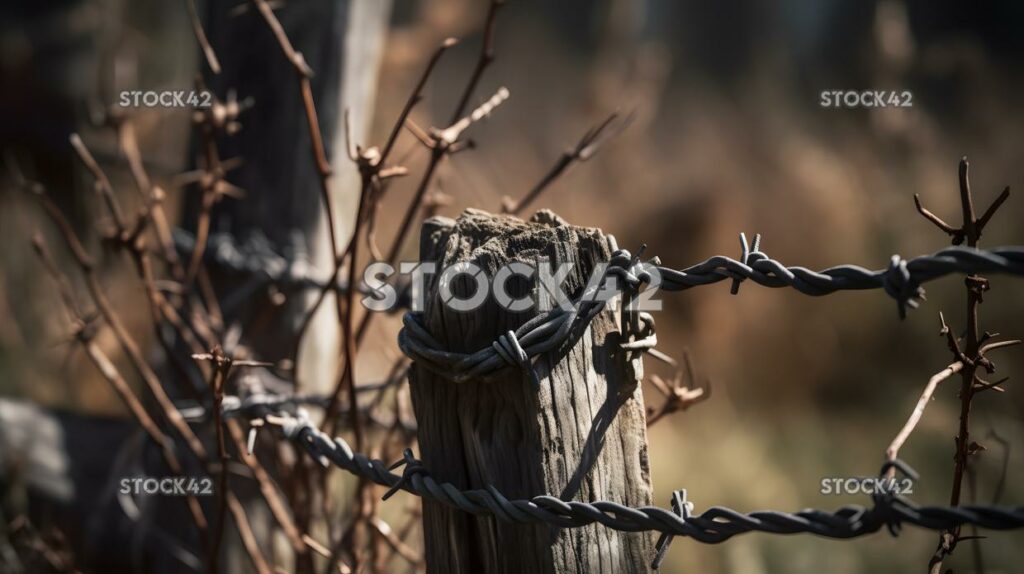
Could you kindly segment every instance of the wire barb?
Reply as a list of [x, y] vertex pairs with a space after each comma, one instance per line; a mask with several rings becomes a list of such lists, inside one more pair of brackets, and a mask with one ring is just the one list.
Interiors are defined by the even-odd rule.
[[[687, 493], [686, 489], [672, 491], [671, 504], [673, 512], [680, 516], [684, 522], [689, 519], [693, 509], [693, 503], [687, 500]], [[659, 538], [656, 544], [656, 553], [651, 565], [651, 569], [656, 570], [660, 569], [662, 563], [667, 556], [667, 552], [674, 537], [671, 533], [662, 533]]]

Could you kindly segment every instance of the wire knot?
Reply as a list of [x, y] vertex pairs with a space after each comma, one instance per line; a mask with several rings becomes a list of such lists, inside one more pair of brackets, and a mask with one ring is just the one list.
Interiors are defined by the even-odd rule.
[[640, 247], [636, 255], [632, 255], [629, 250], [621, 249], [614, 251], [609, 261], [606, 274], [618, 277], [625, 283], [628, 288], [637, 291], [642, 284], [651, 282], [652, 278], [649, 270], [649, 264], [641, 262], [641, 257], [646, 248], [646, 243]]
[[640, 286], [645, 283], [652, 283], [651, 267], [661, 263], [657, 256], [647, 263], [641, 263], [641, 257], [647, 246], [643, 244], [634, 256], [628, 250], [622, 249], [614, 251], [605, 275], [613, 275], [622, 279], [625, 284], [621, 289], [621, 331], [624, 341], [620, 346], [625, 349], [648, 350], [656, 344], [653, 328], [653, 318], [648, 314], [638, 312], [636, 298], [640, 290]]
[[[899, 493], [895, 478], [887, 482], [878, 481], [881, 484], [885, 484], [886, 488], [876, 488], [872, 494], [874, 505], [874, 513], [886, 526], [891, 535], [895, 537], [901, 532], [903, 515], [896, 507], [899, 505], [913, 509], [913, 503]], [[919, 474], [905, 462], [899, 459], [886, 460], [879, 473], [880, 478], [885, 477], [890, 470], [895, 470], [907, 478], [915, 481], [919, 478]]]
[[914, 278], [907, 266], [907, 261], [898, 255], [892, 255], [890, 263], [882, 278], [884, 291], [896, 300], [898, 305], [898, 312], [901, 319], [906, 317], [907, 308], [916, 309], [919, 305], [919, 301], [925, 299], [925, 291]]
[[511, 366], [516, 366], [525, 373], [529, 374], [535, 386], [539, 386], [539, 380], [533, 368], [532, 364], [528, 355], [521, 345], [514, 331], [510, 330], [500, 336], [492, 343], [492, 347], [505, 363]]
[[[761, 234], [755, 234], [752, 249], [748, 242], [745, 234], [741, 232], [739, 236], [741, 247], [741, 255], [740, 262], [745, 266], [750, 267], [758, 261], [768, 259], [768, 256], [760, 251]], [[736, 295], [742, 282], [746, 280], [747, 276], [737, 273], [730, 273], [733, 279], [730, 291], [731, 294]]]
[[422, 462], [415, 458], [411, 449], [407, 448], [403, 452], [403, 458], [398, 461], [389, 467], [389, 470], [396, 470], [404, 465], [405, 468], [400, 479], [383, 495], [382, 500], [387, 500], [396, 493], [408, 484], [410, 479], [415, 475], [428, 473]]

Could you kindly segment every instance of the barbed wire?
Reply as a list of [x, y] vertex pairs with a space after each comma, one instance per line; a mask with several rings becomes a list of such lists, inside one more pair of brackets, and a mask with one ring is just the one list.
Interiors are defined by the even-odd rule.
[[[806, 295], [820, 296], [844, 290], [882, 289], [896, 300], [900, 317], [905, 317], [907, 308], [915, 309], [926, 296], [921, 284], [949, 274], [1000, 273], [1024, 276], [1024, 246], [1001, 247], [989, 250], [955, 246], [909, 260], [893, 254], [887, 269], [871, 270], [855, 265], [841, 265], [817, 271], [797, 266], [786, 267], [760, 250], [760, 235], [756, 236], [752, 248], [741, 232], [742, 255], [739, 261], [720, 254], [688, 268], [677, 270], [662, 266], [658, 257], [643, 263], [627, 250], [616, 248], [599, 282], [588, 286], [569, 308], [557, 307], [537, 315], [515, 330], [503, 334], [489, 346], [469, 354], [446, 351], [423, 325], [421, 312], [406, 312], [398, 339], [399, 346], [406, 355], [426, 368], [454, 382], [462, 382], [492, 374], [508, 366], [517, 366], [537, 381], [531, 365], [532, 358], [556, 348], [579, 333], [607, 304], [609, 291], [634, 295], [647, 283], [668, 291], [678, 291], [731, 279], [733, 294], [746, 279], [769, 288], [790, 287]], [[623, 333], [639, 339], [623, 344], [624, 349], [649, 350], [656, 344], [653, 319], [648, 313], [635, 313], [636, 319], [629, 322], [640, 327], [633, 333]], [[623, 305], [624, 312], [631, 313], [628, 305]]]
[[274, 413], [278, 413], [285, 409], [294, 408], [307, 405], [321, 407], [327, 406], [328, 398], [322, 395], [314, 394], [287, 394], [265, 393], [253, 393], [243, 397], [230, 395], [225, 395], [221, 405], [222, 416], [226, 418], [257, 418]]
[[[791, 287], [806, 295], [820, 296], [844, 290], [866, 290], [882, 288], [897, 301], [900, 317], [904, 316], [907, 308], [916, 308], [925, 295], [921, 284], [949, 274], [999, 273], [1024, 275], [1024, 246], [1007, 246], [986, 250], [960, 246], [949, 247], [932, 254], [907, 260], [893, 254], [886, 269], [870, 270], [857, 265], [847, 264], [816, 271], [800, 266], [786, 266], [760, 250], [760, 235], [756, 235], [752, 248], [748, 243], [745, 234], [739, 233], [742, 255], [737, 259], [722, 255], [713, 256], [700, 263], [678, 270], [662, 266], [658, 257], [642, 263], [624, 249], [616, 249], [609, 263], [609, 272], [633, 287], [650, 282], [653, 270], [660, 278], [659, 289], [678, 291], [731, 279], [735, 294], [740, 284], [748, 279], [765, 287], [776, 288]], [[255, 275], [283, 290], [296, 289], [323, 289], [331, 279], [327, 274], [318, 272], [308, 256], [300, 255], [290, 258], [276, 252], [267, 238], [259, 234], [252, 234], [240, 244], [231, 233], [219, 232], [210, 234], [204, 256], [206, 264], [231, 273]], [[177, 250], [183, 254], [193, 253], [195, 240], [189, 231], [175, 229], [174, 240]], [[347, 281], [338, 276], [332, 289], [343, 293], [347, 291]], [[372, 289], [360, 283], [359, 292], [366, 295], [378, 294]], [[407, 295], [396, 302], [397, 307], [408, 307], [410, 300]]]
[[[241, 418], [245, 419], [260, 418], [268, 414], [274, 414], [284, 411], [289, 412], [299, 407], [305, 406], [326, 407], [330, 400], [328, 395], [313, 393], [288, 393], [254, 392], [243, 396], [233, 395], [225, 395], [222, 402], [221, 409], [222, 416], [226, 418]], [[361, 393], [369, 393], [383, 390], [393, 384], [390, 380], [376, 383], [361, 384], [357, 390]], [[204, 407], [192, 406], [193, 411], [205, 415], [207, 411]]]
[[[810, 533], [830, 538], [850, 538], [874, 533], [884, 526], [895, 536], [903, 523], [943, 531], [967, 524], [998, 530], [1024, 528], [1024, 509], [991, 506], [923, 507], [893, 492], [875, 495], [872, 508], [849, 504], [831, 512], [812, 509], [791, 513], [776, 511], [739, 512], [719, 505], [691, 517], [692, 504], [673, 492], [673, 511], [654, 506], [634, 508], [610, 501], [582, 502], [561, 500], [549, 495], [511, 501], [490, 484], [481, 489], [461, 490], [449, 483], [438, 483], [408, 448], [401, 463], [388, 467], [382, 462], [354, 452], [342, 438], [331, 438], [311, 424], [301, 405], [322, 406], [322, 397], [258, 394], [224, 404], [224, 415], [277, 421], [288, 437], [321, 463], [332, 464], [390, 489], [385, 499], [400, 489], [476, 515], [489, 515], [504, 521], [523, 523], [541, 522], [558, 527], [576, 527], [597, 523], [621, 531], [655, 531], [661, 533], [655, 567], [674, 536], [686, 536], [705, 543], [721, 543], [735, 535], [755, 531], [779, 534]], [[578, 334], [604, 309], [610, 298], [597, 296], [602, 289], [623, 294], [623, 327], [632, 326], [623, 348], [650, 352], [657, 343], [652, 315], [633, 311], [629, 304], [644, 285], [656, 282], [658, 288], [674, 292], [731, 279], [733, 294], [748, 279], [770, 288], [790, 287], [814, 297], [842, 290], [882, 289], [896, 300], [901, 318], [924, 298], [922, 283], [953, 273], [1005, 273], [1024, 276], [1024, 247], [1004, 247], [987, 250], [956, 246], [907, 261], [894, 254], [887, 268], [873, 271], [851, 264], [815, 271], [802, 267], [786, 267], [760, 250], [760, 235], [751, 247], [742, 233], [740, 260], [718, 255], [681, 271], [664, 267], [656, 257], [645, 263], [625, 249], [615, 249], [599, 282], [588, 286], [569, 308], [558, 307], [536, 316], [475, 353], [463, 354], [444, 350], [422, 324], [419, 312], [405, 313], [398, 343], [403, 352], [422, 366], [456, 382], [487, 376], [509, 365], [518, 366], [538, 384], [530, 359], [552, 350]], [[230, 235], [214, 235], [208, 252], [215, 263], [238, 272], [259, 272], [269, 281], [299, 287], [319, 285], [306, 267], [290, 265], [285, 258], [255, 243], [247, 250], [238, 249]], [[894, 467], [909, 475], [914, 472], [898, 460], [886, 462], [881, 474]], [[406, 467], [401, 476], [390, 471], [402, 464]], [[295, 411], [298, 416], [280, 412]]]
[[[243, 301], [260, 289], [271, 286], [284, 293], [307, 290], [323, 290], [327, 288], [337, 293], [348, 293], [348, 280], [339, 273], [331, 283], [331, 275], [318, 269], [307, 253], [297, 252], [290, 257], [277, 252], [268, 238], [260, 233], [250, 233], [241, 243], [229, 232], [217, 232], [210, 234], [202, 254], [204, 264], [211, 268], [242, 278], [241, 286], [224, 297], [223, 307], [230, 308]], [[189, 256], [195, 251], [195, 238], [193, 234], [183, 229], [178, 228], [172, 233], [176, 251], [183, 256]], [[411, 295], [407, 285], [396, 285], [396, 308], [409, 308]], [[356, 286], [361, 295], [374, 295], [378, 293], [361, 282]]]
[[[297, 253], [287, 257], [275, 251], [269, 239], [261, 233], [250, 233], [241, 243], [229, 232], [216, 232], [209, 235], [202, 262], [211, 267], [234, 274], [255, 277], [258, 283], [272, 284], [283, 291], [298, 289], [322, 288], [331, 280], [327, 273], [319, 273], [307, 253]], [[195, 248], [195, 236], [187, 231], [179, 228], [174, 230], [173, 237], [176, 249], [180, 254], [191, 255]], [[347, 281], [337, 277], [334, 288], [343, 292], [347, 290]]]
[[[875, 533], [884, 526], [896, 537], [905, 523], [932, 530], [944, 530], [963, 525], [974, 525], [995, 531], [1024, 528], [1024, 508], [976, 505], [952, 507], [920, 506], [905, 496], [882, 489], [872, 496], [874, 506], [846, 505], [832, 511], [807, 509], [796, 512], [767, 511], [741, 512], [722, 506], [714, 506], [697, 515], [691, 515], [692, 503], [685, 501], [685, 490], [673, 492], [673, 510], [653, 506], [633, 507], [610, 501], [583, 502], [563, 500], [547, 494], [525, 499], [509, 499], [490, 484], [474, 489], [461, 489], [450, 483], [436, 481], [409, 448], [405, 450], [403, 459], [392, 465], [353, 451], [343, 438], [329, 436], [313, 425], [307, 413], [300, 408], [295, 416], [284, 413], [265, 416], [266, 422], [279, 426], [284, 436], [324, 466], [333, 465], [390, 489], [382, 498], [387, 499], [400, 490], [479, 516], [491, 516], [501, 521], [524, 524], [542, 523], [561, 528], [574, 528], [596, 523], [615, 530], [630, 532], [653, 531], [663, 535], [658, 545], [658, 556], [664, 557], [664, 548], [674, 536], [685, 536], [703, 543], [718, 544], [742, 533], [761, 532], [776, 534], [808, 533], [835, 539], [847, 539]], [[894, 469], [915, 480], [918, 475], [902, 461], [892, 460], [882, 466], [879, 477]], [[391, 472], [404, 465], [402, 475]]]

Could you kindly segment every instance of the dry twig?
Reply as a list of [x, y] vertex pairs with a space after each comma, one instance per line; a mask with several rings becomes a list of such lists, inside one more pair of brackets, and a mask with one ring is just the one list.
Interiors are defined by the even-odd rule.
[[502, 209], [504, 213], [518, 215], [536, 200], [550, 185], [567, 172], [575, 164], [588, 161], [601, 147], [605, 142], [622, 132], [631, 123], [634, 116], [632, 113], [621, 119], [618, 113], [613, 113], [601, 123], [589, 129], [573, 147], [565, 152], [539, 182], [532, 187], [523, 198], [517, 201], [506, 196], [502, 200]]

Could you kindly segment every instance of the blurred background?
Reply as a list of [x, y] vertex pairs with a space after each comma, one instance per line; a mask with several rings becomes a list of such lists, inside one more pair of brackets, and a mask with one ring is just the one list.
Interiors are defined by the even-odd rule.
[[[706, 3], [689, 0], [510, 0], [498, 20], [494, 62], [477, 90], [479, 102], [504, 85], [512, 97], [471, 134], [476, 146], [441, 165], [434, 190], [451, 197], [440, 213], [455, 217], [465, 206], [499, 211], [502, 196], [521, 197], [588, 128], [614, 111], [635, 114], [630, 127], [556, 182], [530, 209], [549, 208], [575, 224], [602, 228], [630, 250], [643, 243], [667, 265], [680, 269], [717, 254], [739, 257], [739, 232], [763, 234], [761, 249], [786, 264], [818, 269], [846, 263], [881, 269], [895, 252], [907, 258], [944, 248], [950, 240], [915, 212], [913, 194], [951, 223], [959, 221], [957, 161], [967, 155], [976, 202], [984, 208], [1006, 185], [1021, 190], [1024, 109], [1021, 105], [1024, 4], [1008, 1], [979, 3], [852, 0]], [[735, 297], [724, 283], [664, 296], [665, 308], [657, 317], [660, 350], [679, 357], [686, 349], [713, 390], [711, 399], [657, 423], [649, 433], [656, 503], [666, 506], [672, 489], [687, 487], [697, 512], [718, 504], [742, 510], [826, 508], [867, 501], [864, 497], [821, 495], [821, 478], [874, 475], [929, 377], [952, 361], [938, 333], [940, 310], [955, 331], [964, 326], [966, 293], [961, 278], [928, 283], [928, 301], [900, 322], [894, 302], [880, 292], [849, 292], [818, 298], [746, 284]], [[6, 2], [0, 10], [0, 144], [42, 181], [85, 232], [98, 213], [89, 178], [75, 161], [66, 136], [79, 129], [115, 179], [128, 180], [112, 135], [90, 128], [92, 113], [121, 89], [189, 89], [201, 61], [183, 3], [152, 0]], [[0, 196], [0, 394], [84, 415], [125, 416], [121, 404], [80, 354], [67, 356], [67, 319], [55, 311], [57, 298], [30, 251], [29, 237], [43, 223], [36, 205], [3, 176]], [[431, 53], [446, 36], [466, 38], [442, 60], [412, 118], [419, 126], [444, 126], [477, 57], [486, 2], [465, 0], [394, 0], [383, 48], [367, 141], [383, 141]], [[884, 533], [850, 542], [751, 534], [714, 547], [680, 539], [671, 546], [666, 572], [923, 572], [937, 542], [936, 534], [909, 528], [896, 540]], [[1011, 505], [1024, 503], [1024, 395], [1016, 385], [1024, 355], [1014, 348], [995, 356], [1000, 376], [1011, 376], [1004, 393], [983, 393], [974, 402], [972, 436], [988, 449], [975, 458], [975, 480], [965, 499]], [[913, 493], [919, 502], [948, 503], [960, 380], [944, 382], [900, 456], [923, 474]], [[153, 178], [168, 182], [190, 167], [188, 110], [151, 110], [136, 117], [140, 144]], [[1024, 300], [1019, 281], [995, 276], [981, 311], [981, 329], [1015, 337], [1024, 335]], [[820, 107], [822, 90], [910, 90], [913, 108], [849, 109]], [[1024, 559], [1019, 533], [993, 533], [979, 543], [985, 572], [1016, 572]], [[360, 378], [373, 378], [394, 354], [398, 317], [377, 321], [359, 364]], [[1024, 244], [1024, 202], [1013, 196], [986, 231], [981, 246]], [[133, 282], [105, 282], [137, 333], [149, 334], [145, 295]], [[390, 237], [414, 189], [414, 177], [390, 189], [379, 226]], [[422, 170], [429, 154], [406, 137], [395, 152], [415, 174]], [[976, 571], [979, 563], [969, 541], [945, 563], [956, 572]], [[168, 194], [173, 214], [184, 210], [186, 192]], [[648, 361], [648, 370], [670, 377], [664, 367]], [[132, 272], [110, 264], [109, 277]], [[288, 0], [282, 15], [302, 1]], [[662, 398], [647, 390], [652, 407]]]

